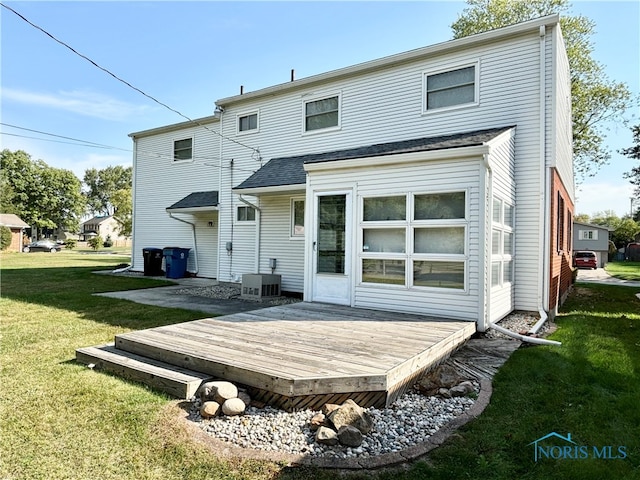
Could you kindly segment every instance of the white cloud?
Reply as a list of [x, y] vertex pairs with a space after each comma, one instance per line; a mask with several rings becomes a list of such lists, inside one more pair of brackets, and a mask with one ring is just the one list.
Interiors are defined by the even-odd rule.
[[577, 196], [575, 214], [587, 214], [592, 216], [596, 213], [612, 210], [620, 217], [629, 214], [630, 210], [630, 199], [633, 195], [633, 186], [629, 184], [606, 182], [585, 182], [579, 188], [576, 195]]
[[120, 121], [135, 116], [144, 114], [151, 109], [147, 106], [131, 104], [99, 93], [88, 91], [61, 91], [55, 94], [34, 92], [18, 89], [2, 88], [2, 96], [5, 101], [11, 101], [19, 103], [64, 110], [79, 114], [103, 119]]

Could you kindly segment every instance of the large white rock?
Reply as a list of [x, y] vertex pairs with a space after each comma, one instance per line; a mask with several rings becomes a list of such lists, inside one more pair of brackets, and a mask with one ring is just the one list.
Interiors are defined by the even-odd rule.
[[229, 416], [241, 415], [245, 412], [246, 406], [242, 400], [238, 398], [232, 398], [226, 400], [222, 405], [222, 413]]

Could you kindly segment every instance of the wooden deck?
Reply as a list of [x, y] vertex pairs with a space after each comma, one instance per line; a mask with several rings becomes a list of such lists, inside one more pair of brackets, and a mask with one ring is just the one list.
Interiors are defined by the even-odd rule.
[[284, 409], [317, 408], [325, 403], [340, 403], [350, 397], [364, 406], [383, 406], [390, 403], [431, 366], [441, 361], [475, 333], [475, 322], [436, 319], [432, 317], [376, 311], [323, 304], [302, 302], [295, 304], [200, 320], [117, 335], [114, 342], [116, 349], [248, 386], [253, 398]]

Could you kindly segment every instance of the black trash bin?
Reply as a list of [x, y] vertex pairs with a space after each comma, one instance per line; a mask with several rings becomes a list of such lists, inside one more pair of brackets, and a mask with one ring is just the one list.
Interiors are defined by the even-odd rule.
[[171, 247], [167, 247], [163, 249], [162, 253], [165, 258], [166, 278], [176, 279], [185, 277], [190, 248]]
[[160, 276], [164, 275], [164, 271], [162, 269], [163, 254], [163, 250], [158, 248], [153, 248], [149, 247], [147, 248], [143, 248], [144, 270], [144, 276]]

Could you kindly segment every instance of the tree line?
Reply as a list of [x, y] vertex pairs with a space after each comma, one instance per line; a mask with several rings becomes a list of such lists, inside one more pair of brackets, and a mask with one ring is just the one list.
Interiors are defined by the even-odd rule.
[[68, 232], [78, 233], [82, 217], [88, 215], [98, 215], [113, 216], [118, 222], [120, 235], [130, 236], [132, 228], [132, 203], [131, 199], [132, 179], [132, 167], [110, 166], [101, 170], [93, 168], [86, 170], [83, 181], [79, 180], [74, 173], [69, 170], [51, 167], [45, 161], [32, 159], [31, 155], [22, 150], [12, 151], [7, 149], [0, 151], [0, 212], [16, 214], [24, 221], [39, 231], [52, 230], [58, 228]]

